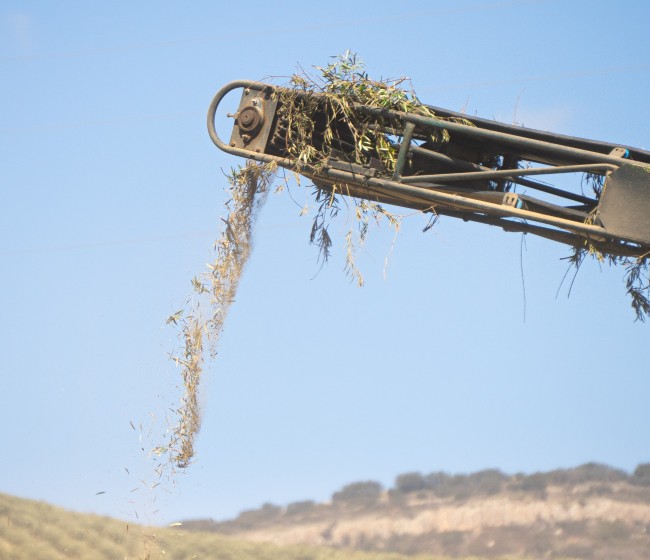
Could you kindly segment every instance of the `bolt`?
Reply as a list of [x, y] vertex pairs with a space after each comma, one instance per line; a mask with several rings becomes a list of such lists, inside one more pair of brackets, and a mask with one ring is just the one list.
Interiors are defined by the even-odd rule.
[[257, 98], [253, 100], [252, 103], [253, 106], [258, 106], [259, 104], [259, 99]]
[[231, 148], [232, 147], [235, 147], [236, 145], [236, 144], [234, 141], [230, 143]]

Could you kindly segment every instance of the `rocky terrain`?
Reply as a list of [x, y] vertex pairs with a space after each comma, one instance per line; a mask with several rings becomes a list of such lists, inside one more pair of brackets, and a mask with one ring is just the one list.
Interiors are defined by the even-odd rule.
[[640, 465], [632, 475], [603, 465], [589, 464], [577, 468], [527, 475], [505, 475], [495, 469], [467, 475], [406, 473], [397, 477], [394, 488], [385, 489], [377, 482], [360, 482], [348, 485], [333, 495], [331, 501], [319, 504], [310, 501], [298, 502], [282, 507], [266, 503], [259, 509], [243, 512], [237, 519], [219, 523], [197, 520], [183, 523], [185, 528], [215, 531], [252, 541], [280, 544], [305, 544], [374, 551], [389, 551], [407, 554], [435, 554], [459, 557], [467, 556], [496, 557], [509, 555], [534, 558], [644, 559], [650, 557], [650, 465]]

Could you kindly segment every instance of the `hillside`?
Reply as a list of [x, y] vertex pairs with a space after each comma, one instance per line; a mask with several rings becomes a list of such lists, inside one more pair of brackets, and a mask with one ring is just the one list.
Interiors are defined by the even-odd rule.
[[[249, 542], [213, 533], [180, 531], [176, 528], [148, 528], [94, 515], [74, 513], [43, 503], [0, 494], [0, 560], [7, 560], [251, 560], [407, 560], [403, 555], [368, 553], [301, 546], [280, 546]], [[419, 560], [437, 560], [429, 556]]]
[[299, 543], [369, 551], [388, 551], [410, 554], [426, 553], [453, 556], [499, 557], [509, 555], [534, 558], [558, 558], [567, 557], [600, 560], [615, 558], [622, 560], [646, 559], [650, 550], [650, 465], [640, 465], [632, 475], [603, 465], [589, 464], [580, 467], [530, 475], [508, 476], [494, 469], [468, 475], [406, 473], [397, 477], [394, 487], [386, 490], [377, 482], [360, 482], [348, 485], [334, 494], [329, 503], [297, 502], [284, 507], [267, 504], [258, 509], [244, 512], [235, 520], [219, 523], [198, 520], [183, 523], [185, 529], [198, 529], [233, 535], [254, 542], [268, 542], [285, 545]]
[[589, 464], [578, 468], [526, 475], [505, 475], [494, 469], [468, 475], [406, 473], [397, 477], [394, 487], [387, 489], [372, 481], [352, 483], [334, 493], [330, 502], [320, 504], [307, 500], [282, 507], [269, 504], [243, 513], [234, 520], [218, 523], [202, 520], [188, 521], [177, 527], [151, 528], [93, 515], [74, 513], [40, 502], [0, 494], [0, 560], [152, 560], [156, 559], [257, 560], [429, 560], [445, 558], [502, 558], [510, 560], [536, 558], [646, 560], [650, 546], [650, 465], [640, 465], [632, 475], [601, 465]]

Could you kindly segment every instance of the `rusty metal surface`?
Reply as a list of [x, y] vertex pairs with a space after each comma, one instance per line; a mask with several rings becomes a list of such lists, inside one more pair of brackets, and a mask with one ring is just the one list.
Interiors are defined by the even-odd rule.
[[277, 100], [272, 98], [270, 88], [254, 85], [243, 89], [242, 95], [238, 109], [234, 116], [235, 120], [230, 141], [230, 146], [259, 153], [264, 152], [271, 131], [273, 119], [277, 105]]

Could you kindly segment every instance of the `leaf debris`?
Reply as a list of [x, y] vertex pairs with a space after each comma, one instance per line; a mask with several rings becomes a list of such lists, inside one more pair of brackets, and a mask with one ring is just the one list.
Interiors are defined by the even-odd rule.
[[223, 220], [222, 232], [213, 245], [214, 258], [211, 263], [207, 263], [207, 271], [192, 279], [193, 296], [188, 301], [185, 307], [168, 318], [167, 323], [179, 326], [182, 348], [171, 357], [180, 369], [183, 383], [183, 393], [178, 407], [173, 410], [177, 421], [171, 426], [168, 442], [155, 448], [154, 452], [160, 456], [165, 456], [173, 467], [186, 468], [194, 457], [194, 440], [201, 427], [201, 412], [198, 396], [207, 352], [212, 357], [216, 356], [219, 337], [223, 329], [230, 306], [234, 301], [239, 282], [253, 247], [253, 229], [260, 210], [266, 200], [272, 176], [276, 169], [274, 165], [249, 162], [244, 166], [228, 174], [228, 189], [229, 199], [226, 203], [227, 216]]

